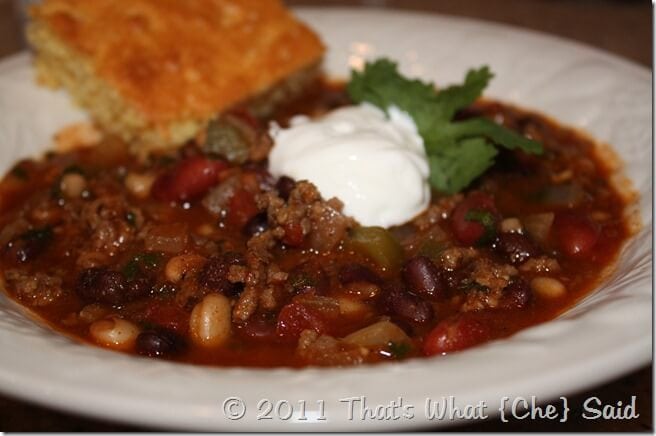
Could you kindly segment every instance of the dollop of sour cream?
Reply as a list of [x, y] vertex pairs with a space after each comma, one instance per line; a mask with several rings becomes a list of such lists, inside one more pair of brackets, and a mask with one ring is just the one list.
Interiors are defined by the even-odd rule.
[[318, 119], [299, 116], [292, 118], [289, 128], [283, 129], [274, 123], [269, 130], [275, 143], [269, 157], [269, 170], [275, 176], [288, 176], [296, 180], [308, 180], [316, 186], [324, 198], [338, 197], [344, 204], [344, 213], [353, 217], [363, 225], [389, 227], [407, 222], [426, 209], [430, 201], [429, 168], [422, 139], [413, 120], [408, 114], [393, 106], [387, 109], [387, 113], [367, 103], [335, 110]]

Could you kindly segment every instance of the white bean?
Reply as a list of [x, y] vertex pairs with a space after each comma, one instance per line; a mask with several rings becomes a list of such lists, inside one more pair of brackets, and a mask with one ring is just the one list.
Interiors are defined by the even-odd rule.
[[167, 263], [165, 267], [165, 276], [170, 282], [177, 283], [188, 273], [198, 269], [205, 263], [205, 258], [196, 254], [182, 254], [171, 258]]
[[126, 187], [135, 197], [143, 199], [148, 197], [150, 194], [151, 188], [155, 180], [155, 176], [151, 174], [144, 174], [134, 173], [130, 172], [126, 177], [124, 181]]
[[89, 304], [83, 307], [78, 314], [79, 320], [86, 323], [90, 323], [98, 320], [108, 315], [108, 309], [100, 304], [95, 303], [93, 304]]
[[229, 339], [231, 332], [231, 308], [229, 299], [223, 295], [214, 293], [205, 296], [201, 302], [196, 305], [192, 311], [190, 318], [189, 325], [190, 334], [192, 341], [198, 345], [209, 348], [214, 348], [222, 345]]
[[68, 198], [72, 199], [79, 198], [83, 191], [86, 189], [87, 185], [86, 180], [84, 176], [78, 173], [69, 173], [62, 176], [60, 183], [60, 188], [63, 194]]
[[507, 218], [501, 221], [500, 228], [502, 233], [523, 233], [523, 228], [521, 223], [519, 219], [514, 217], [512, 218]]
[[552, 299], [558, 298], [562, 296], [566, 293], [566, 289], [563, 283], [556, 279], [549, 277], [536, 277], [530, 282], [531, 287], [535, 293], [542, 297]]
[[140, 332], [138, 327], [129, 321], [119, 318], [112, 318], [110, 319], [105, 319], [93, 322], [89, 328], [90, 334], [94, 341], [103, 346], [119, 350], [128, 350], [133, 348], [137, 337]]

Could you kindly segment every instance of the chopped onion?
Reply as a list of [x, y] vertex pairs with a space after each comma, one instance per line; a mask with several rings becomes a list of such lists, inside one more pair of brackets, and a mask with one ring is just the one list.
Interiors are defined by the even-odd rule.
[[402, 329], [390, 321], [380, 321], [350, 334], [343, 339], [344, 342], [368, 348], [374, 348], [388, 345], [390, 342], [395, 344], [404, 343], [409, 343], [410, 339]]
[[542, 213], [529, 215], [523, 218], [522, 221], [527, 233], [536, 241], [543, 244], [548, 238], [555, 216], [553, 212], [549, 212], [547, 213]]

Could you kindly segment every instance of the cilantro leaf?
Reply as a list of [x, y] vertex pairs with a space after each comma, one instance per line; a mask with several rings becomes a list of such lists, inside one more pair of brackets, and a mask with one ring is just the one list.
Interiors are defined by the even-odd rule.
[[497, 154], [497, 149], [482, 138], [469, 138], [433, 154], [428, 155], [431, 185], [440, 191], [449, 194], [457, 193], [468, 186], [474, 179], [491, 167]]
[[347, 91], [354, 102], [359, 103], [365, 101], [384, 109], [394, 104], [405, 110], [413, 108], [417, 111], [421, 110], [421, 105], [437, 99], [431, 84], [426, 84], [418, 80], [410, 80], [400, 75], [397, 71], [397, 64], [387, 59], [381, 59], [375, 62], [367, 64], [365, 70], [361, 72], [353, 71], [351, 80], [347, 86]]
[[430, 132], [439, 112], [434, 112], [437, 104], [437, 95], [432, 85], [424, 83], [418, 80], [410, 80], [398, 74], [396, 64], [386, 59], [381, 59], [367, 65], [363, 72], [353, 71], [351, 79], [347, 87], [347, 91], [351, 99], [356, 103], [367, 102], [385, 110], [393, 105], [412, 115], [421, 137]]
[[487, 66], [467, 72], [464, 83], [450, 86], [438, 92], [433, 84], [406, 78], [398, 72], [396, 63], [384, 58], [367, 64], [362, 72], [353, 71], [346, 91], [354, 103], [368, 102], [386, 111], [390, 106], [395, 106], [406, 112], [412, 117], [423, 140], [431, 170], [430, 183], [436, 190], [449, 194], [458, 192], [465, 188], [492, 165], [497, 154], [497, 147], [522, 150], [527, 153], [542, 154], [542, 145], [485, 118], [473, 118], [463, 121], [452, 121], [458, 111], [467, 107], [479, 98], [493, 76]]
[[527, 153], [536, 154], [542, 153], [542, 147], [540, 143], [529, 139], [494, 122], [488, 119], [482, 118], [475, 118], [468, 120], [450, 124], [452, 134], [456, 134], [459, 138], [483, 136], [487, 138], [497, 145], [510, 149], [521, 149]]
[[[461, 109], [471, 105], [478, 98], [479, 98], [493, 76], [488, 67], [484, 66], [477, 70], [469, 70], [462, 85], [453, 85], [442, 90], [437, 95], [437, 100], [444, 108], [441, 118], [445, 120], [451, 120], [456, 112]], [[431, 86], [433, 93], [435, 87]]]

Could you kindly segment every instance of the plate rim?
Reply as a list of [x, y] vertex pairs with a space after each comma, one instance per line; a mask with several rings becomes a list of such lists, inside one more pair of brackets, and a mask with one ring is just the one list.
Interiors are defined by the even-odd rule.
[[[651, 73], [647, 68], [632, 61], [583, 43], [558, 36], [516, 26], [474, 19], [432, 13], [428, 14], [421, 14], [416, 12], [396, 10], [375, 10], [366, 9], [366, 14], [370, 16], [375, 14], [390, 15], [396, 15], [401, 14], [426, 19], [433, 17], [438, 17], [459, 22], [467, 22], [494, 28], [515, 32], [532, 34], [540, 38], [550, 39], [559, 44], [565, 44], [602, 57], [608, 61], [641, 76], [642, 79], [649, 79]], [[76, 405], [69, 403], [61, 403], [53, 404], [53, 399], [48, 397], [38, 397], [39, 389], [27, 390], [21, 389], [19, 380], [11, 380], [11, 375], [5, 374], [4, 367], [0, 366], [0, 391], [6, 392], [15, 397], [46, 406], [86, 416], [98, 417], [102, 419], [115, 418], [114, 413], [98, 413], [98, 411], [82, 410]], [[638, 368], [651, 360], [651, 355], [646, 356], [644, 347], [646, 341], [638, 343], [623, 344], [627, 352], [636, 357], [634, 367], [626, 370], [626, 365], [614, 368], [617, 376]], [[313, 368], [296, 370], [247, 369], [239, 368], [227, 371], [252, 372], [269, 374], [283, 372], [313, 372], [318, 371], [323, 374], [354, 372], [362, 371], [362, 368], [339, 368], [321, 369]], [[324, 13], [365, 13], [365, 9], [359, 8], [331, 7], [300, 7], [293, 10], [301, 12]], [[3, 58], [0, 62], [0, 73], [12, 62], [20, 63], [27, 56], [26, 51]], [[123, 422], [137, 423], [137, 425], [156, 425], [156, 423], [133, 418]], [[581, 389], [593, 386], [600, 381], [589, 381], [587, 385], [577, 387]], [[211, 372], [226, 372], [225, 368], [211, 368]], [[188, 367], [188, 365], [161, 362], [170, 365], [175, 365], [177, 370], [181, 366]], [[427, 424], [416, 425], [406, 423], [408, 428]], [[653, 236], [651, 227], [647, 233]], [[244, 426], [255, 430], [257, 427]], [[388, 364], [393, 365], [404, 366], [404, 364]], [[380, 428], [390, 428], [381, 425]], [[245, 429], [241, 426], [234, 428]], [[607, 380], [608, 376], [602, 379]]]

